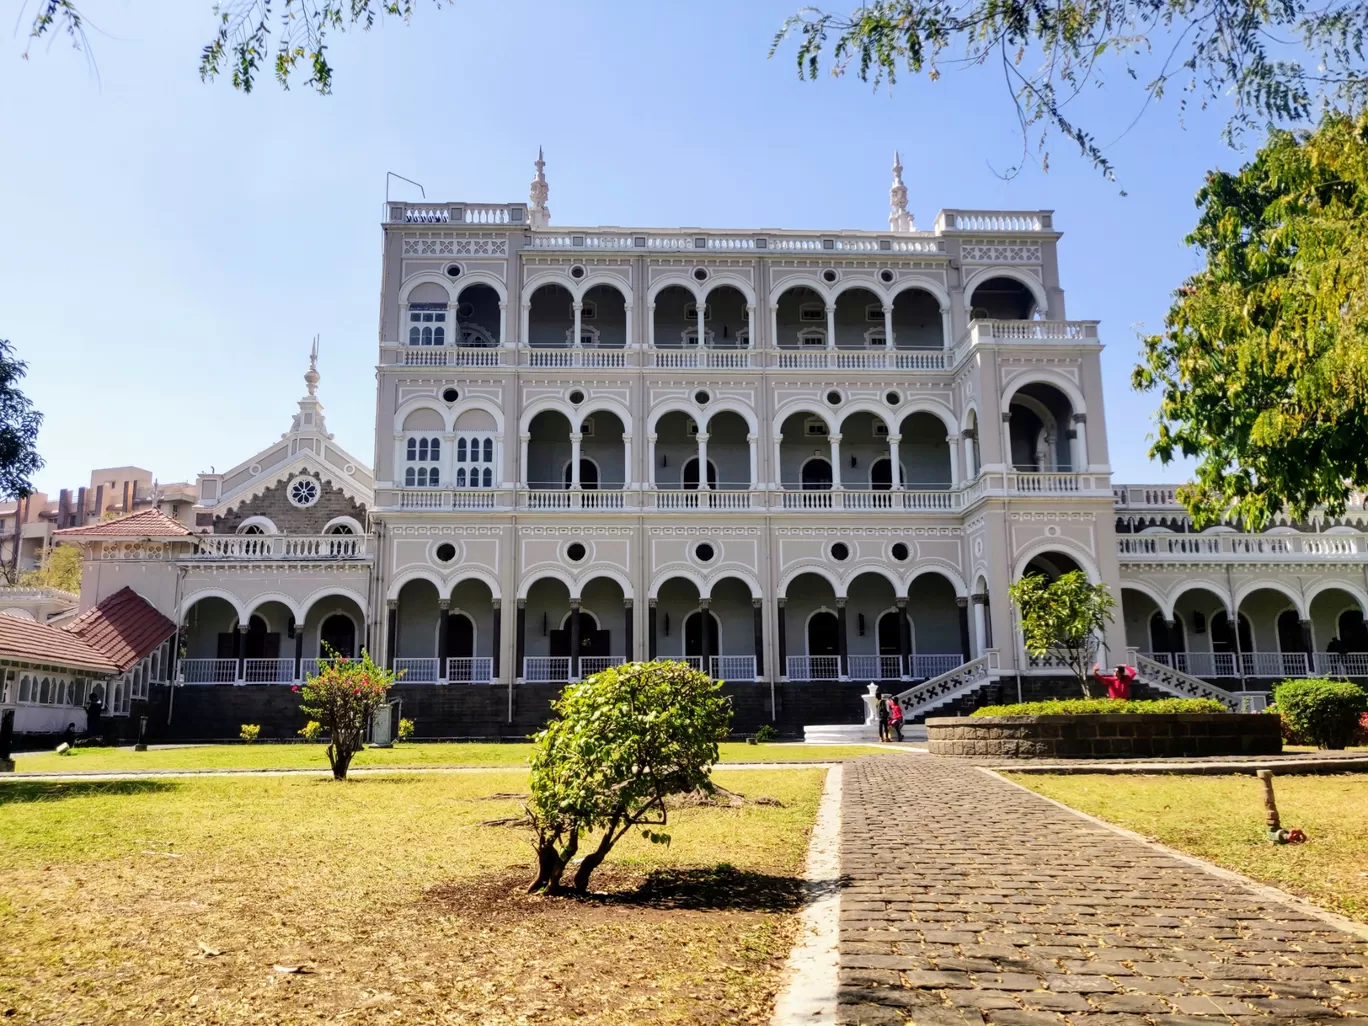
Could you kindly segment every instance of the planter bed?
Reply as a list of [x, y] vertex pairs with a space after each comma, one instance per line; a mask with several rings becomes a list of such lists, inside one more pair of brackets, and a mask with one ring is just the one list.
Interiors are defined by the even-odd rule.
[[1280, 718], [1269, 714], [1201, 713], [1162, 714], [1108, 714], [1030, 715], [960, 718], [931, 718], [926, 721], [931, 755], [1004, 758], [1080, 758], [1188, 757], [1280, 754], [1282, 747]]

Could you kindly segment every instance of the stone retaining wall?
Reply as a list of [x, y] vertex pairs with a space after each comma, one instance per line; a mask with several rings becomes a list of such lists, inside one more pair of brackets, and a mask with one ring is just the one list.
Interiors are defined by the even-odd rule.
[[1197, 714], [1115, 714], [1015, 716], [963, 718], [928, 718], [929, 752], [935, 755], [1004, 758], [1083, 758], [1186, 757], [1278, 754], [1282, 747], [1279, 717], [1266, 714], [1201, 713]]

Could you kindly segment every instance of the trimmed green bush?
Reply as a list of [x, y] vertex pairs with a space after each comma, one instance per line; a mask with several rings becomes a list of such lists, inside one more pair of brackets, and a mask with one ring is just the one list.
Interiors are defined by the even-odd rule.
[[1227, 709], [1219, 700], [1203, 698], [1170, 698], [1153, 700], [1098, 699], [1051, 700], [982, 707], [969, 714], [973, 717], [1040, 715], [1133, 714], [1226, 713]]
[[1358, 730], [1360, 717], [1368, 708], [1368, 695], [1355, 683], [1321, 679], [1288, 680], [1274, 687], [1274, 697], [1279, 713], [1294, 734], [1323, 749], [1343, 749], [1353, 740]]
[[776, 730], [772, 724], [765, 723], [761, 725], [756, 732], [754, 740], [758, 743], [765, 743], [774, 741], [778, 735]]

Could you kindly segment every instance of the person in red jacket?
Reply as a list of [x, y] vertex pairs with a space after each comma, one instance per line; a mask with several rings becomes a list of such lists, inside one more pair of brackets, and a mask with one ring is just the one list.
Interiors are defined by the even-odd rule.
[[1113, 674], [1102, 674], [1100, 664], [1095, 663], [1093, 671], [1094, 678], [1107, 687], [1107, 697], [1114, 699], [1128, 700], [1130, 696], [1130, 685], [1137, 675], [1137, 671], [1127, 665], [1117, 665]]

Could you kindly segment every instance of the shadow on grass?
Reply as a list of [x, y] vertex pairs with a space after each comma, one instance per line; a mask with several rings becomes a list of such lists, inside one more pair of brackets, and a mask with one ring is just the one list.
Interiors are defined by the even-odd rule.
[[84, 797], [121, 796], [171, 792], [179, 789], [179, 783], [160, 780], [135, 779], [131, 780], [63, 781], [44, 781], [6, 780], [0, 779], [0, 805], [33, 802], [56, 801]]
[[571, 892], [564, 896], [583, 902], [608, 905], [621, 905], [663, 909], [713, 910], [783, 912], [799, 909], [812, 898], [812, 890], [802, 878], [740, 870], [726, 863], [714, 867], [685, 869], [665, 869], [652, 871], [635, 889], [616, 892], [578, 895]]

